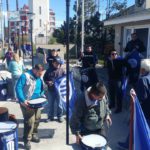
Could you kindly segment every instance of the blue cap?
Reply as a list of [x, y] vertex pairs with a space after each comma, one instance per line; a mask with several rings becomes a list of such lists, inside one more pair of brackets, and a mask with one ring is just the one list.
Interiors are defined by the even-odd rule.
[[64, 61], [58, 56], [57, 56], [53, 58], [53, 61], [58, 63], [62, 65], [63, 63], [64, 65]]

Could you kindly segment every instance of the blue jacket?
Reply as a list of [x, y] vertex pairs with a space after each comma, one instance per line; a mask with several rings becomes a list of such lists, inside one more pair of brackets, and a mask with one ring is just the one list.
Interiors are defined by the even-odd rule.
[[[25, 102], [23, 101], [28, 100], [25, 93], [27, 93], [28, 96], [28, 92], [30, 92], [29, 89], [30, 88], [24, 88], [26, 87], [28, 82], [27, 81], [27, 76], [24, 74], [22, 74], [17, 83], [16, 88], [16, 93], [19, 100], [19, 102]], [[31, 99], [36, 99], [40, 97], [44, 94], [43, 87], [43, 83], [41, 79], [34, 76], [33, 72], [31, 71], [33, 70], [29, 70], [27, 73], [32, 77], [35, 82], [35, 87], [33, 92], [30, 98]]]

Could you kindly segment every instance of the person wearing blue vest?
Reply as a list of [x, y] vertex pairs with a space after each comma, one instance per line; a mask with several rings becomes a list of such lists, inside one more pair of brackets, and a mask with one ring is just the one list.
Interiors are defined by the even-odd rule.
[[38, 128], [40, 121], [41, 115], [41, 111], [38, 107], [38, 109], [33, 109], [29, 108], [28, 102], [29, 100], [33, 100], [41, 97], [44, 96], [43, 85], [43, 83], [40, 77], [42, 76], [44, 69], [42, 65], [38, 64], [36, 65], [35, 65], [33, 69], [23, 74], [22, 74], [17, 83], [16, 87], [16, 91], [17, 97], [19, 101], [21, 109], [23, 114], [24, 120], [24, 137], [23, 135], [24, 145], [26, 150], [30, 150], [31, 148], [31, 146], [30, 141], [38, 143], [40, 142], [40, 140], [37, 134], [38, 132]]

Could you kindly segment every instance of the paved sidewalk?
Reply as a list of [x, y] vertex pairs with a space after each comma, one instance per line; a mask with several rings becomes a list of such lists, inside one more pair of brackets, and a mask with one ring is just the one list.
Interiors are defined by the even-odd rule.
[[[57, 121], [46, 123], [44, 122], [46, 118], [46, 115], [43, 111], [41, 121], [39, 128], [39, 135], [41, 139], [41, 142], [37, 144], [33, 143], [32, 144], [32, 150], [81, 150], [79, 146], [75, 144], [75, 136], [73, 136], [70, 132], [70, 145], [66, 145], [66, 124], [65, 120], [63, 123], [58, 123]], [[111, 127], [107, 130], [108, 140], [108, 144], [111, 148], [113, 150], [122, 150], [117, 147], [117, 142], [120, 141], [124, 141], [129, 131], [127, 121], [128, 123], [128, 118], [129, 114], [128, 109], [124, 109], [122, 113], [118, 114], [113, 114], [112, 112], [112, 119], [113, 123]], [[19, 150], [20, 150], [24, 149], [23, 144], [22, 138], [23, 134], [23, 119], [19, 104], [14, 102], [4, 102], [0, 101], [0, 107], [3, 106], [8, 108], [10, 114], [14, 114], [18, 120], [19, 122]], [[99, 68], [97, 69], [99, 76], [99, 78], [105, 81], [106, 85], [107, 84], [106, 79], [107, 78], [105, 69]], [[78, 89], [78, 93], [76, 94], [80, 94], [79, 81], [79, 73], [76, 69], [75, 73], [76, 89]], [[31, 68], [31, 60], [25, 60], [25, 64], [27, 68]], [[110, 150], [110, 148], [107, 149]]]

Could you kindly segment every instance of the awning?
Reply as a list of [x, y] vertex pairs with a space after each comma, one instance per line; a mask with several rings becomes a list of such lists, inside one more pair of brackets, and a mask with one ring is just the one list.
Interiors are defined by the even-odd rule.
[[146, 10], [147, 11], [141, 11], [139, 14], [139, 12], [129, 15], [117, 17], [113, 19], [111, 19], [104, 21], [104, 25], [106, 26], [111, 25], [121, 24], [133, 22], [143, 21], [150, 20], [150, 11]]

